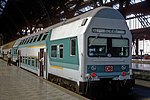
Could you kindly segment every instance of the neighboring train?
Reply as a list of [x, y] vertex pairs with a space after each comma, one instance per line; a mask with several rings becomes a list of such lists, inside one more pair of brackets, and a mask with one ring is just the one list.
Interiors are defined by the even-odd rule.
[[[108, 87], [117, 91], [120, 90], [130, 90], [134, 85], [134, 79], [132, 78], [131, 59], [131, 47], [132, 37], [131, 33], [128, 28], [126, 22], [124, 18], [117, 10], [107, 7], [100, 7], [86, 13], [76, 17], [68, 20], [49, 27], [41, 31], [22, 38], [17, 39], [11, 50], [12, 52], [12, 61], [17, 62], [19, 67], [23, 68], [32, 72], [51, 81], [60, 85], [68, 88], [74, 91], [84, 95], [88, 95], [92, 89], [99, 89], [103, 88]], [[94, 90], [92, 93], [91, 95], [95, 94]]]

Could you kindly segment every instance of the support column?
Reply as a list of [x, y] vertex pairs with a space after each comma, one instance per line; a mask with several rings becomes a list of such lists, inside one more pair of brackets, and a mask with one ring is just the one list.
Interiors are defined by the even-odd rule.
[[136, 41], [136, 48], [135, 53], [136, 51], [136, 56], [138, 56], [139, 47], [139, 43], [137, 38]]

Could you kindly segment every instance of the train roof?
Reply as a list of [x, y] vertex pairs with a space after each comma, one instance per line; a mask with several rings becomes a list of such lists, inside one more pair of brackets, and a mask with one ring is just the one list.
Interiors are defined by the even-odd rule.
[[[99, 7], [85, 13], [70, 19], [64, 21], [53, 25], [46, 28], [45, 29], [35, 33], [28, 36], [24, 36], [27, 37], [35, 35], [42, 33], [48, 32], [49, 31], [57, 27], [70, 23], [77, 20], [89, 17], [96, 17], [107, 18], [120, 19], [124, 20], [124, 17], [118, 12], [120, 11], [114, 10], [114, 9], [110, 7], [104, 7], [106, 6], [102, 7]], [[106, 11], [107, 12], [109, 12], [109, 16], [108, 13], [106, 15]], [[118, 16], [119, 15], [121, 16]]]
[[120, 13], [118, 10], [112, 9], [114, 8], [103, 6], [105, 7], [99, 7], [85, 13], [75, 17], [59, 23], [51, 26], [44, 29], [45, 31], [46, 32], [50, 30], [63, 25], [66, 24], [70, 23], [77, 20], [89, 17], [97, 17], [104, 18], [119, 19], [124, 20], [124, 18]]
[[[102, 7], [99, 7], [85, 13], [70, 19], [64, 21], [53, 25], [46, 28], [40, 31], [27, 36], [23, 37], [19, 39], [18, 38], [19, 42], [24, 39], [30, 37], [37, 35], [46, 33], [53, 29], [63, 26], [72, 22], [76, 22], [75, 21], [90, 17], [90, 18], [97, 17], [102, 18], [106, 18], [117, 19], [124, 20], [124, 17], [119, 13], [120, 12], [110, 7], [105, 7], [106, 6]], [[20, 44], [18, 42], [18, 44], [16, 46]]]
[[15, 43], [17, 41], [15, 40], [13, 41], [12, 41], [8, 43], [3, 45], [2, 49], [11, 49]]

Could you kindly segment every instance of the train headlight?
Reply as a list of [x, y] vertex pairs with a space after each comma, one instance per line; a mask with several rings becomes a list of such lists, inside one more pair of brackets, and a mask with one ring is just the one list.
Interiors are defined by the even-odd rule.
[[96, 66], [92, 65], [94, 66], [91, 66], [91, 70], [94, 71], [96, 71]]
[[98, 75], [94, 72], [91, 73], [92, 78], [94, 78]]
[[126, 72], [124, 71], [122, 72], [121, 73], [121, 74], [123, 77], [126, 76]]
[[123, 70], [126, 70], [126, 66], [122, 65], [124, 66], [121, 66], [122, 71]]
[[86, 79], [90, 79], [91, 75], [89, 74], [87, 74], [85, 75]]

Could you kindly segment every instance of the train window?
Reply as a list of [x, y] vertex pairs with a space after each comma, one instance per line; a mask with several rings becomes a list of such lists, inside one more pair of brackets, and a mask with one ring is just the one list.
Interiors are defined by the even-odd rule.
[[28, 65], [30, 65], [30, 57], [28, 57]]
[[112, 48], [113, 56], [128, 56], [129, 49], [128, 40], [126, 39], [112, 39]]
[[60, 58], [63, 58], [63, 44], [59, 45], [59, 50]]
[[52, 45], [51, 48], [51, 57], [57, 57], [57, 45]]
[[87, 18], [83, 20], [81, 26], [84, 26], [86, 23], [88, 19]]
[[35, 62], [35, 66], [38, 67], [38, 61], [39, 61], [36, 57]]
[[90, 39], [89, 37], [88, 51], [88, 55], [91, 57], [105, 56], [106, 56], [106, 51], [107, 53], [106, 49], [107, 51], [107, 39], [105, 38], [101, 38], [91, 37]]
[[24, 44], [25, 44], [27, 39], [28, 38], [24, 39], [23, 45]]
[[23, 45], [23, 44], [25, 40], [26, 39], [23, 39], [21, 45]]
[[17, 48], [15, 51], [16, 51], [16, 55], [18, 53], [17, 50], [18, 52]]
[[23, 59], [21, 55], [20, 57], [20, 63], [21, 61], [21, 64]]
[[48, 34], [45, 34], [42, 39], [43, 40], [45, 40]]
[[22, 63], [24, 63], [24, 56], [22, 56]]
[[16, 49], [13, 49], [13, 54], [16, 54]]
[[37, 37], [36, 35], [33, 41], [34, 43], [36, 41]]
[[76, 38], [72, 38], [70, 41], [70, 55], [72, 56], [76, 55]]
[[29, 37], [26, 43], [27, 44], [28, 44], [31, 38], [32, 37]]
[[23, 39], [22, 44], [23, 45], [25, 40], [26, 39]]
[[29, 43], [31, 43], [34, 37], [35, 36], [32, 36]]
[[91, 57], [125, 57], [129, 56], [129, 40], [127, 39], [113, 38], [109, 38], [93, 37], [89, 37], [88, 40], [88, 56]]
[[32, 58], [32, 61], [31, 66], [34, 66], [34, 58]]
[[23, 45], [24, 44], [25, 44], [27, 39], [28, 38], [24, 39]]
[[27, 64], [27, 57], [25, 57], [25, 64]]
[[19, 45], [22, 45], [23, 41], [22, 39]]
[[38, 41], [40, 41], [43, 34], [40, 34], [37, 40]]
[[30, 38], [26, 38], [26, 40], [24, 44], [28, 44], [27, 43], [29, 39]]

